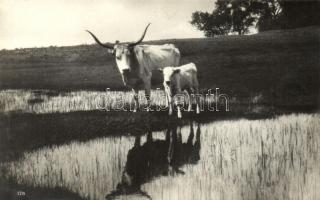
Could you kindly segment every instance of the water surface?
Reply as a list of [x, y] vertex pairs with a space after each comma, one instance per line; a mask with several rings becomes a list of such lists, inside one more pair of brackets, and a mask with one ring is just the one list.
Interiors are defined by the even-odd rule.
[[179, 199], [316, 199], [319, 195], [320, 181], [320, 119], [319, 114], [291, 114], [272, 119], [258, 120], [228, 120], [199, 124], [192, 121], [186, 126], [171, 124], [165, 131], [150, 132], [140, 137], [127, 135], [102, 137], [84, 142], [72, 142], [68, 144], [41, 148], [24, 154], [19, 160], [2, 163], [1, 167], [5, 172], [5, 177], [14, 179], [19, 184], [52, 188], [61, 187], [78, 194], [82, 197], [93, 200], [102, 199], [107, 195], [123, 199], [146, 199], [150, 197], [154, 199], [174, 200]]

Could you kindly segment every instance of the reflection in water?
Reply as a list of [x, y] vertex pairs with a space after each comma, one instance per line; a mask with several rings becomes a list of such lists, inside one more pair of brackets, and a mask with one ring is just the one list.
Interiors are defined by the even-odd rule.
[[[198, 125], [194, 123], [195, 132], [188, 126], [177, 127], [173, 126], [162, 132], [154, 132], [145, 136], [138, 137], [126, 136], [101, 138], [84, 142], [74, 142], [60, 146], [53, 146], [26, 153], [20, 160], [0, 164], [0, 173], [6, 172], [4, 176], [24, 185], [55, 188], [62, 187], [78, 194], [84, 198], [92, 200], [104, 199], [106, 194], [122, 199], [140, 199], [149, 196], [156, 200], [188, 200], [197, 199], [201, 200], [214, 199], [224, 200], [257, 199], [299, 199], [313, 200], [320, 196], [320, 133], [320, 114], [300, 114], [298, 115], [288, 115], [266, 120], [248, 120], [220, 121]], [[201, 130], [201, 138], [198, 132], [199, 126]], [[193, 143], [190, 142], [193, 134]]]
[[141, 136], [136, 136], [134, 146], [128, 153], [126, 165], [123, 173], [121, 182], [117, 185], [117, 189], [106, 196], [107, 200], [123, 194], [138, 194], [151, 199], [147, 192], [141, 190], [141, 185], [146, 183], [157, 177], [162, 175], [184, 174], [184, 172], [179, 169], [182, 165], [189, 163], [196, 164], [200, 157], [200, 125], [198, 124], [196, 135], [196, 139], [193, 145], [194, 134], [193, 123], [190, 121], [190, 131], [187, 142], [183, 144], [182, 140], [181, 127], [179, 127], [175, 124], [171, 124], [167, 130], [165, 140], [153, 140], [152, 132], [148, 132], [146, 142], [141, 146]]

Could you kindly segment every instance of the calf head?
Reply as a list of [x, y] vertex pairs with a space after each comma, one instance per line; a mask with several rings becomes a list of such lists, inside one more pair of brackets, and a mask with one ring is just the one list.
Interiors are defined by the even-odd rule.
[[168, 85], [166, 86], [171, 86], [172, 79], [174, 75], [180, 72], [180, 69], [173, 67], [165, 67], [165, 68], [161, 70], [163, 74], [164, 84]]

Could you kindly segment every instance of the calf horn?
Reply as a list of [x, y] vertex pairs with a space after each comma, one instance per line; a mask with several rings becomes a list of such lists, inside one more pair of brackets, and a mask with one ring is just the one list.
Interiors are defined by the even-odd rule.
[[96, 43], [105, 48], [112, 49], [114, 48], [113, 45], [105, 44], [101, 43], [95, 35], [88, 30], [86, 30], [94, 39], [96, 42]]
[[134, 43], [130, 43], [129, 46], [132, 47], [133, 47], [138, 44], [142, 42], [144, 38], [148, 28], [149, 27], [151, 23], [149, 23], [146, 27], [141, 37], [138, 41]]

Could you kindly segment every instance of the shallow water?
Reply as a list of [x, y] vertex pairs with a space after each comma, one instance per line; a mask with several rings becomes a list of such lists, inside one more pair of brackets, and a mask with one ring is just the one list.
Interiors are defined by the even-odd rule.
[[151, 133], [147, 133], [140, 138], [136, 136], [112, 136], [93, 139], [86, 142], [72, 142], [65, 145], [46, 147], [30, 152], [25, 152], [23, 156], [18, 160], [1, 164], [1, 168], [6, 172], [4, 177], [13, 179], [20, 184], [53, 188], [58, 186], [79, 194], [81, 197], [94, 200], [103, 199], [108, 194], [115, 194], [108, 197], [117, 197], [121, 199], [147, 199], [147, 195], [154, 199], [253, 199], [316, 199], [319, 195], [320, 181], [320, 114], [300, 114], [296, 115], [286, 115], [272, 119], [258, 120], [229, 120], [200, 124], [191, 121], [189, 125], [181, 127], [173, 123], [167, 130]]

